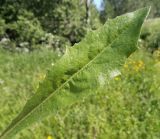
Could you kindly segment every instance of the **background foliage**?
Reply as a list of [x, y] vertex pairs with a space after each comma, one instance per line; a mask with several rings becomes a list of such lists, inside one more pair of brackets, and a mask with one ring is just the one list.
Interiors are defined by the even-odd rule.
[[[27, 42], [28, 44], [27, 48], [29, 47], [30, 49], [34, 48], [33, 44], [34, 45], [40, 44], [41, 45], [43, 41], [42, 37], [44, 37], [46, 33], [50, 33], [58, 39], [54, 41], [67, 40], [66, 42], [72, 45], [80, 41], [84, 37], [86, 32], [90, 28], [96, 29], [100, 22], [98, 19], [98, 11], [92, 3], [90, 5], [90, 10], [93, 14], [89, 17], [90, 19], [89, 25], [87, 22], [85, 1], [75, 0], [48, 0], [44, 1], [40, 0], [34, 0], [31, 2], [27, 0], [21, 0], [23, 1], [15, 0], [16, 1], [9, 0], [1, 1], [0, 10], [1, 10], [0, 17], [1, 17], [0, 24], [6, 24], [0, 31], [1, 38], [6, 37], [14, 41], [19, 48], [20, 43]], [[60, 42], [60, 47], [66, 44], [60, 41]], [[54, 42], [53, 45], [54, 48]]]
[[[49, 136], [56, 138], [72, 138], [70, 139], [79, 138], [89, 139], [94, 137], [99, 138], [118, 138], [122, 139], [133, 138], [140, 138], [144, 139], [149, 138], [159, 138], [160, 122], [159, 116], [160, 114], [160, 96], [159, 92], [160, 74], [159, 67], [160, 69], [160, 56], [150, 54], [150, 53], [143, 49], [141, 49], [131, 56], [124, 66], [122, 74], [117, 78], [116, 78], [109, 84], [107, 84], [105, 89], [99, 90], [96, 95], [91, 96], [89, 99], [82, 103], [78, 103], [66, 110], [62, 110], [56, 115], [51, 115], [46, 119], [39, 123], [35, 124], [15, 137], [16, 139], [21, 138], [27, 139], [31, 138], [36, 139], [38, 138], [43, 139]], [[3, 98], [0, 102], [1, 109], [0, 116], [0, 132], [9, 124], [9, 121], [19, 113], [26, 102], [34, 93], [38, 85], [44, 78], [47, 67], [54, 63], [53, 59], [57, 59], [55, 55], [50, 51], [40, 52], [34, 52], [30, 55], [26, 54], [12, 54], [5, 51], [1, 51], [0, 56], [0, 75], [1, 79], [0, 88], [1, 95]]]
[[[43, 47], [59, 49], [62, 53], [66, 45], [70, 46], [80, 41], [84, 37], [88, 30], [92, 29], [96, 29], [104, 23], [108, 18], [112, 18], [130, 11], [136, 10], [138, 8], [146, 6], [152, 6], [150, 16], [152, 18], [159, 17], [160, 15], [159, 9], [160, 5], [157, 0], [121, 0], [98, 0], [101, 1], [101, 6], [98, 10], [94, 4], [93, 0], [44, 0], [32, 0], [32, 2], [25, 0], [1, 0], [0, 5], [0, 40], [3, 42], [3, 38], [9, 39], [4, 43], [2, 43], [4, 48], [11, 50], [26, 51], [25, 47], [28, 51]], [[152, 40], [157, 38], [159, 34], [154, 34]], [[152, 43], [148, 38], [146, 43]], [[90, 2], [87, 8], [87, 2], [91, 1]], [[53, 37], [46, 38], [51, 35]], [[153, 44], [149, 44], [150, 46]]]

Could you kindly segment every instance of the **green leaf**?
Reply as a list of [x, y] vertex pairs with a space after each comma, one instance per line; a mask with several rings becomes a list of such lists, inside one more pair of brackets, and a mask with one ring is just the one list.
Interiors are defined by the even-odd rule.
[[35, 122], [40, 120], [50, 114], [56, 114], [59, 109], [65, 108], [77, 102], [82, 100], [91, 94], [95, 93], [98, 89], [102, 87], [117, 73], [120, 68], [124, 63], [126, 59], [130, 54], [136, 50], [137, 40], [138, 40], [141, 27], [148, 12], [148, 8], [144, 8], [131, 13], [129, 13], [118, 17], [113, 20], [109, 20], [103, 27], [96, 31], [93, 31], [87, 34], [85, 38], [78, 44], [71, 48], [66, 49], [66, 53], [48, 72], [44, 81], [40, 84], [36, 94], [29, 100], [22, 111], [12, 122], [8, 127], [2, 134], [0, 138], [6, 139], [6, 138], [10, 139], [14, 135], [29, 125]]

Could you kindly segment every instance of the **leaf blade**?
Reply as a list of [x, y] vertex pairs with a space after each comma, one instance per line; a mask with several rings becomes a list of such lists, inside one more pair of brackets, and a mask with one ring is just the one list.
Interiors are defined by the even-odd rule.
[[[38, 118], [40, 119], [46, 116], [50, 113], [56, 113], [58, 109], [63, 108], [72, 104], [82, 99], [93, 92], [93, 90], [100, 87], [99, 75], [104, 74], [108, 78], [109, 72], [116, 68], [120, 68], [121, 64], [124, 63], [125, 59], [136, 49], [136, 45], [142, 23], [146, 16], [148, 9], [146, 8], [135, 12], [125, 15], [114, 20], [109, 21], [106, 25], [98, 31], [90, 34], [79, 44], [72, 48], [67, 50], [66, 54], [63, 57], [49, 72], [46, 79], [40, 86], [41, 86], [31, 100], [29, 100], [21, 113], [2, 134], [1, 138], [9, 138], [23, 128], [32, 123]], [[116, 58], [111, 56], [116, 54]], [[106, 36], [109, 34], [108, 38]], [[126, 45], [130, 45], [129, 47]]]

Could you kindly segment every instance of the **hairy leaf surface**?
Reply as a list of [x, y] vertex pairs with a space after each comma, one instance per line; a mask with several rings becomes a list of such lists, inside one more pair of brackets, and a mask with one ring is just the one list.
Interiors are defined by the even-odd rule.
[[105, 85], [107, 81], [111, 80], [111, 74], [119, 69], [129, 55], [136, 50], [137, 41], [139, 37], [140, 30], [143, 22], [148, 12], [148, 8], [144, 8], [131, 13], [125, 14], [107, 22], [103, 27], [96, 31], [89, 32], [83, 40], [78, 44], [71, 48], [67, 48], [65, 54], [48, 72], [45, 79], [39, 86], [39, 88], [35, 94], [27, 103], [21, 113], [17, 116], [3, 133], [2, 132], [1, 138], [10, 138], [22, 129], [35, 122], [43, 118], [52, 113], [56, 114], [59, 109], [64, 108], [84, 99], [86, 97], [93, 93], [97, 90]]

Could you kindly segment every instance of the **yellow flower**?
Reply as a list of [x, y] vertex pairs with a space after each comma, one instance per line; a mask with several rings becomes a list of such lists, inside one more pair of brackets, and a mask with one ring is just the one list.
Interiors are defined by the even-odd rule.
[[126, 68], [127, 70], [128, 66], [127, 63], [126, 65], [125, 63], [124, 68]]
[[136, 67], [136, 71], [140, 71], [140, 70], [144, 69], [144, 62], [140, 60], [141, 61], [137, 61], [135, 65]]
[[121, 77], [117, 76], [114, 78], [116, 81], [120, 80], [120, 78]]
[[54, 138], [50, 135], [48, 135], [47, 139], [52, 139]]
[[145, 65], [143, 61], [142, 60], [138, 60], [136, 61], [130, 61], [124, 65], [124, 69], [130, 72], [138, 72], [144, 69], [145, 67]]

